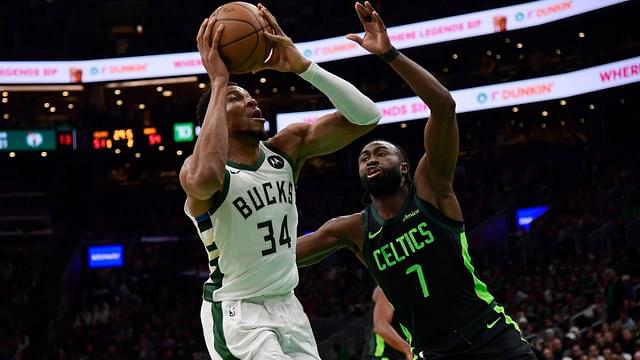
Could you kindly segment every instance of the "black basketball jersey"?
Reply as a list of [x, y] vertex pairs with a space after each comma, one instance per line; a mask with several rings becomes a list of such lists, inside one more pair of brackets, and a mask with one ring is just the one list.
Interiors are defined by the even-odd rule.
[[369, 270], [394, 307], [394, 316], [399, 322], [405, 335], [415, 348], [437, 346], [440, 341], [486, 310], [494, 299], [483, 282], [476, 277], [469, 253], [463, 222], [453, 220], [444, 216], [432, 205], [417, 197], [412, 187], [399, 213], [393, 219], [383, 220], [372, 204], [363, 210], [365, 227], [363, 252]]

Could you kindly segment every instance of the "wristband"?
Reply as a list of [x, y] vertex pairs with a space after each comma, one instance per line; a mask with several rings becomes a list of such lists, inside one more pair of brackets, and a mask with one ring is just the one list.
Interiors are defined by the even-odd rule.
[[388, 51], [384, 53], [379, 55], [385, 62], [390, 62], [394, 60], [400, 53], [394, 46], [391, 46], [391, 47]]

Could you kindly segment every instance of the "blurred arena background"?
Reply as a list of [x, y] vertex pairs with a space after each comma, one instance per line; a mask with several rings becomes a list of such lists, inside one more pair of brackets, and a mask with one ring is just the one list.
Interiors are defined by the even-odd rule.
[[[223, 2], [218, 1], [130, 0], [3, 0], [0, 6], [0, 312], [0, 359], [208, 359], [199, 318], [202, 284], [208, 275], [205, 252], [182, 208], [185, 196], [177, 181], [177, 171], [195, 143], [195, 103], [207, 87], [207, 77], [194, 59], [195, 35], [202, 19]], [[606, 0], [563, 0], [528, 3], [513, 0], [449, 1], [372, 0], [389, 28], [515, 5], [525, 8], [508, 16], [476, 16], [495, 32], [477, 36], [455, 20], [396, 36], [397, 45], [411, 37], [452, 38], [403, 49], [453, 91], [495, 85], [495, 91], [476, 90], [465, 104], [469, 110], [458, 115], [461, 153], [455, 184], [470, 235], [471, 251], [482, 277], [519, 325], [542, 359], [640, 359], [640, 117], [635, 107], [640, 105], [640, 2], [624, 0], [573, 16], [562, 15], [586, 4], [603, 4]], [[302, 271], [297, 294], [310, 317], [323, 359], [358, 359], [369, 329], [372, 282], [361, 264], [346, 251]], [[408, 107], [382, 107], [389, 122], [339, 153], [309, 161], [298, 182], [299, 235], [314, 229], [332, 216], [360, 210], [361, 193], [355, 158], [365, 141], [380, 137], [402, 144], [415, 164], [421, 153], [424, 118], [410, 119]], [[362, 31], [350, 1], [265, 1], [289, 36], [298, 44]], [[255, 95], [274, 134], [278, 114], [331, 108], [329, 101], [293, 74], [263, 73], [232, 78]], [[381, 60], [369, 55], [326, 61], [322, 65], [351, 82], [378, 103], [414, 95]], [[188, 52], [170, 72], [146, 75], [147, 57], [126, 63], [59, 67], [53, 61], [74, 62]], [[595, 76], [563, 85], [573, 96], [554, 96], [561, 83], [554, 76], [596, 67]], [[307, 56], [340, 54], [343, 48], [327, 46], [304, 52]], [[537, 78], [537, 85], [510, 85], [500, 90], [501, 84]], [[112, 246], [101, 256], [94, 253], [102, 244]], [[103, 80], [90, 80], [96, 74], [108, 74]], [[43, 62], [32, 66], [19, 61]]]

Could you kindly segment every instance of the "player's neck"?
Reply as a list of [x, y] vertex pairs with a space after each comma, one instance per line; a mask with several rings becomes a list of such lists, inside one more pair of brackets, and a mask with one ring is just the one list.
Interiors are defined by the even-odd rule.
[[408, 194], [408, 189], [404, 186], [400, 186], [396, 192], [392, 194], [386, 195], [381, 197], [377, 197], [371, 196], [372, 204], [375, 208], [381, 217], [386, 220], [390, 219], [396, 216], [404, 203], [405, 199]]
[[240, 138], [236, 137], [229, 137], [228, 154], [228, 160], [241, 164], [252, 165], [258, 161], [260, 155], [259, 140], [253, 138], [243, 137]]

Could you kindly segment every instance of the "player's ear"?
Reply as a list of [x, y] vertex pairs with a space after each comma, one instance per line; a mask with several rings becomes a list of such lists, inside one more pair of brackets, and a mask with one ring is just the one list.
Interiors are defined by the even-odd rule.
[[409, 166], [408, 162], [402, 162], [401, 165], [401, 172], [403, 175], [407, 175], [409, 171]]

